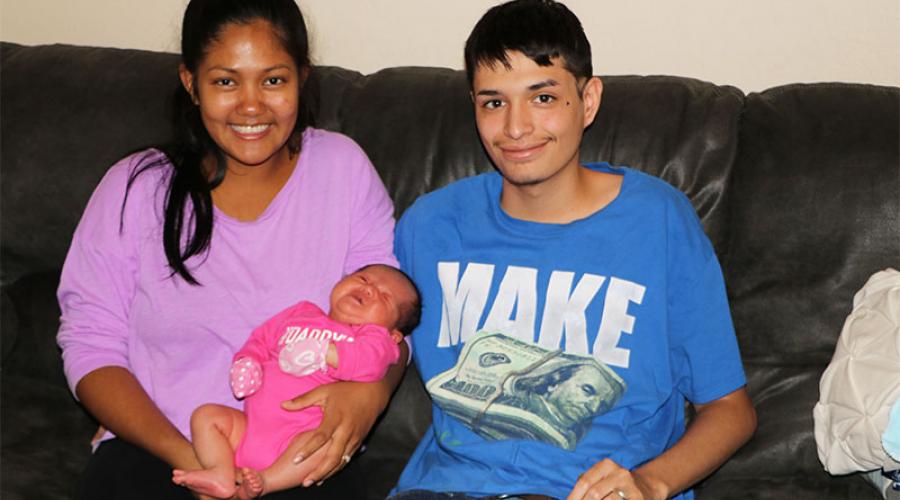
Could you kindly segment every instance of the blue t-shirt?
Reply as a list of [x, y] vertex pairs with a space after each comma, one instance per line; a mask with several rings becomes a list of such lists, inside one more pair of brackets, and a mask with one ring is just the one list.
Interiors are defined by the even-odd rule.
[[579, 475], [607, 456], [630, 470], [658, 456], [678, 440], [685, 429], [685, 399], [698, 404], [715, 400], [746, 385], [718, 260], [687, 197], [665, 182], [634, 170], [603, 164], [586, 167], [623, 176], [620, 193], [610, 204], [588, 217], [566, 224], [535, 223], [511, 218], [499, 206], [502, 178], [495, 172], [464, 179], [420, 198], [404, 215], [398, 225], [395, 248], [402, 267], [419, 286], [423, 300], [423, 319], [411, 337], [415, 361], [433, 401], [433, 422], [404, 470], [395, 490], [423, 489], [484, 495], [523, 492], [566, 498]]

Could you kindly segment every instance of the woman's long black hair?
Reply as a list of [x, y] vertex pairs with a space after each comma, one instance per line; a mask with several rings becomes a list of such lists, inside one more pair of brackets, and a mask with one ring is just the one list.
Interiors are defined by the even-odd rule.
[[[222, 182], [226, 174], [225, 155], [210, 136], [203, 124], [198, 106], [194, 104], [195, 98], [180, 86], [175, 95], [175, 143], [156, 148], [165, 153], [166, 159], [160, 159], [152, 152], [148, 152], [129, 178], [122, 208], [123, 217], [128, 194], [137, 177], [149, 169], [171, 165], [164, 211], [163, 246], [172, 275], [177, 274], [190, 284], [199, 285], [185, 264], [192, 257], [203, 254], [210, 246], [213, 229], [213, 206], [211, 191]], [[247, 24], [260, 20], [268, 22], [301, 73], [310, 67], [308, 33], [304, 19], [294, 0], [191, 0], [186, 8], [183, 20], [181, 46], [182, 65], [194, 76], [210, 45], [215, 42], [226, 27], [232, 24]], [[300, 151], [303, 131], [312, 123], [312, 115], [306, 98], [301, 98], [296, 123], [287, 145], [294, 156]], [[210, 176], [204, 168], [204, 160], [211, 156], [215, 159], [215, 172]]]

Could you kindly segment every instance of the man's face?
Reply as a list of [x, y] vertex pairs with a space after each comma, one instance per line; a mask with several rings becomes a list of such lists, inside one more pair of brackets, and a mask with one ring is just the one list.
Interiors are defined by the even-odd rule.
[[[507, 52], [511, 69], [498, 62], [492, 67], [481, 65], [474, 72], [472, 95], [475, 106], [476, 121], [480, 137], [491, 159], [507, 183], [517, 187], [539, 185], [567, 173], [577, 172], [579, 165], [579, 150], [584, 128], [593, 120], [600, 101], [600, 80], [593, 79], [579, 83], [558, 58], [549, 66], [540, 66], [520, 52]], [[580, 90], [586, 86], [584, 96]]]

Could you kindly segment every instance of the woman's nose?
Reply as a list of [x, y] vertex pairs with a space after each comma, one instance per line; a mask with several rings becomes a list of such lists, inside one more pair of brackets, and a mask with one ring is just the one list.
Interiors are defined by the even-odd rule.
[[240, 100], [238, 110], [239, 113], [245, 115], [255, 115], [261, 112], [263, 106], [260, 93], [260, 90], [251, 86], [246, 86], [241, 91]]

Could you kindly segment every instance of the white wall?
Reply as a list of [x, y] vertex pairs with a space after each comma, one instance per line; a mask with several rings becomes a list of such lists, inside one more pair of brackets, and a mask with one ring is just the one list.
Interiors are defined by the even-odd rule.
[[[668, 74], [694, 77], [753, 91], [792, 82], [844, 81], [900, 86], [900, 0], [756, 0], [739, 2], [726, 0], [567, 0], [567, 4], [581, 19], [593, 47], [596, 74]], [[367, 73], [386, 67], [402, 65], [462, 67], [462, 47], [469, 30], [494, 0], [299, 0], [313, 32], [314, 57], [317, 63], [347, 67]], [[0, 0], [0, 39], [26, 44], [62, 43], [151, 49], [177, 52], [180, 20], [185, 0]]]

